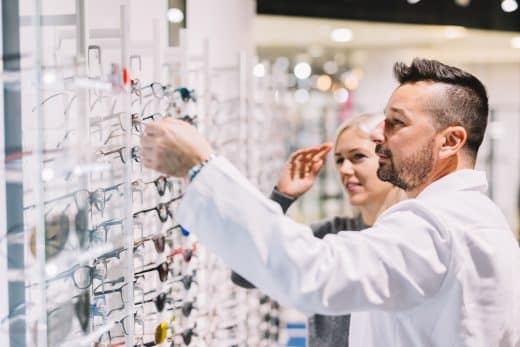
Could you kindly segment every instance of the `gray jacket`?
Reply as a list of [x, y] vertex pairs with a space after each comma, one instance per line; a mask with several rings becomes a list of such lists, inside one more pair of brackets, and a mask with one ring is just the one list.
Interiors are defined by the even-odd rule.
[[[331, 316], [315, 315], [309, 318], [308, 327], [309, 347], [347, 347], [349, 334], [350, 315], [340, 316]], [[360, 217], [354, 218], [336, 217], [311, 224], [310, 226], [315, 236], [321, 238], [328, 234], [335, 234], [341, 231], [349, 230], [350, 231], [358, 231], [367, 228]], [[285, 213], [296, 199], [284, 195], [274, 189], [271, 195], [271, 199], [279, 203]], [[231, 278], [235, 284], [245, 288], [255, 288], [252, 284], [233, 271]]]

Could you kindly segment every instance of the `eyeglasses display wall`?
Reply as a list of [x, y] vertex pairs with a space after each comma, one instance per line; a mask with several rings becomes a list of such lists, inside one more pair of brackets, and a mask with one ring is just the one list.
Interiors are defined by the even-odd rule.
[[[5, 205], [0, 205], [6, 217], [0, 255], [7, 271], [0, 281], [0, 299], [4, 303], [0, 318], [0, 340], [15, 346], [276, 346], [280, 325], [279, 305], [256, 291], [246, 291], [233, 285], [229, 278], [229, 268], [197, 242], [196, 234], [182, 228], [175, 220], [175, 209], [182, 199], [187, 182], [144, 169], [140, 162], [139, 141], [146, 124], [169, 116], [192, 123], [209, 138], [217, 153], [224, 155], [267, 192], [285, 156], [279, 134], [280, 105], [273, 96], [283, 94], [283, 85], [277, 85], [269, 74], [263, 81], [254, 81], [250, 71], [251, 59], [238, 51], [236, 62], [225, 68], [212, 68], [209, 59], [210, 42], [204, 42], [200, 56], [188, 55], [186, 33], [182, 31], [180, 47], [167, 47], [160, 38], [166, 31], [162, 11], [154, 18], [142, 18], [138, 24], [154, 33], [146, 40], [134, 40], [130, 35], [133, 15], [129, 6], [121, 5], [113, 15], [116, 19], [106, 27], [92, 26], [87, 1], [62, 1], [67, 14], [51, 14], [36, 0], [31, 15], [20, 15], [14, 35], [19, 35], [20, 52], [27, 48], [32, 54], [17, 56], [20, 66], [9, 71], [5, 53], [2, 80], [4, 91], [4, 140], [8, 144], [13, 134], [20, 133], [19, 146], [7, 147], [2, 170], [6, 180]], [[11, 122], [13, 114], [6, 114], [7, 106], [19, 100], [18, 122]]]

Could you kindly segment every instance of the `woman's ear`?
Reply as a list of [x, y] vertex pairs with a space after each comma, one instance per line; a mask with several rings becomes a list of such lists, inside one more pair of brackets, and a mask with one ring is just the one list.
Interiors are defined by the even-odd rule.
[[457, 154], [462, 148], [465, 144], [467, 140], [467, 133], [463, 126], [451, 126], [444, 129], [441, 133], [442, 140], [439, 152], [439, 158], [444, 159]]

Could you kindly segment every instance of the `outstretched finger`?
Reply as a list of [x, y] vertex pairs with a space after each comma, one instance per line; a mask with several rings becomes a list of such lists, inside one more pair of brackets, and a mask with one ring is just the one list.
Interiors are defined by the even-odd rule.
[[317, 160], [321, 160], [325, 159], [325, 158], [332, 148], [332, 145], [330, 144], [325, 144], [319, 147], [321, 148], [317, 151], [317, 152], [314, 158]]
[[306, 175], [305, 174], [310, 172], [313, 160], [316, 155], [323, 147], [323, 145], [319, 145], [317, 146], [306, 147], [293, 152], [290, 156], [288, 162], [290, 170], [290, 175], [293, 180], [296, 175], [302, 178]]
[[323, 160], [319, 160], [317, 161], [316, 161], [312, 164], [310, 174], [314, 176], [316, 176], [318, 175], [320, 171], [323, 166], [324, 162]]

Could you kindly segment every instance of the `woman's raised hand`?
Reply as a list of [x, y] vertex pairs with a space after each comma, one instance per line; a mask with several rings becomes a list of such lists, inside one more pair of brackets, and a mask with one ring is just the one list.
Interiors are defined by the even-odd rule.
[[281, 193], [288, 196], [296, 198], [302, 195], [312, 187], [324, 163], [326, 156], [332, 147], [332, 143], [325, 143], [317, 146], [307, 147], [294, 152], [291, 155], [283, 168], [277, 184], [277, 190]]

